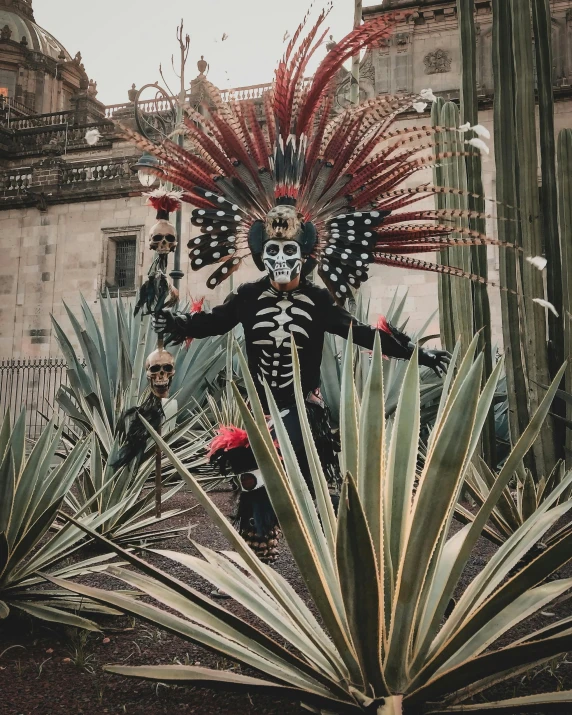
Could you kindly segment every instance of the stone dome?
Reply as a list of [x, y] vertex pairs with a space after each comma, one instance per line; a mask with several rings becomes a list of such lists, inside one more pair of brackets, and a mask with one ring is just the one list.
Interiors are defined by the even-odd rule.
[[71, 57], [61, 43], [48, 32], [35, 23], [32, 7], [31, 0], [0, 0], [0, 31], [7, 26], [11, 32], [10, 40], [20, 43], [22, 38], [26, 38], [28, 49], [60, 61], [71, 61]]

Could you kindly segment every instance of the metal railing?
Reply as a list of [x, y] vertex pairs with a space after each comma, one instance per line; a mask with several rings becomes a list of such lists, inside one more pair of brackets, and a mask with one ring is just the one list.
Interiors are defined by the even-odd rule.
[[66, 415], [57, 407], [56, 396], [61, 385], [68, 385], [66, 361], [61, 358], [27, 359], [0, 359], [0, 414], [2, 418], [9, 412], [13, 421], [25, 407], [26, 411], [26, 436], [31, 440], [36, 440], [47, 423], [46, 416], [49, 420], [54, 413], [64, 419]]

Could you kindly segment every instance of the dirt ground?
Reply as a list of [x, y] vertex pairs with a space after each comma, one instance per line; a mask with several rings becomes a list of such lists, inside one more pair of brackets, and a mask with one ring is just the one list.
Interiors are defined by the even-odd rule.
[[[131, 715], [185, 713], [208, 715], [296, 715], [308, 712], [297, 703], [280, 700], [253, 692], [245, 695], [207, 689], [158, 685], [103, 673], [104, 664], [192, 664], [217, 668], [239, 667], [206, 651], [145, 624], [128, 618], [116, 618], [105, 621], [101, 634], [88, 634], [59, 627], [48, 627], [28, 619], [13, 617], [0, 624], [0, 715], [49, 715], [57, 713], [68, 715], [99, 715], [103, 713], [127, 713]], [[506, 698], [534, 692], [572, 689], [572, 659], [560, 658], [549, 666], [524, 678], [503, 685], [487, 695], [487, 699]], [[170, 524], [174, 526], [192, 524], [192, 539], [217, 550], [228, 546], [200, 507]], [[506, 636], [504, 642], [554, 621], [556, 617], [570, 614], [572, 601], [547, 609]], [[303, 597], [308, 595], [290, 553], [284, 545], [276, 567]], [[466, 584], [481, 569], [495, 549], [482, 539], [462, 580]], [[210, 593], [211, 586], [172, 561], [162, 560], [161, 566], [205, 593]], [[168, 543], [168, 548], [193, 553], [193, 547], [185, 533]], [[232, 495], [226, 491], [212, 495], [215, 502], [226, 514], [232, 510]], [[122, 587], [119, 582], [105, 576], [94, 576], [84, 580], [89, 583], [110, 588]], [[255, 623], [255, 619], [234, 601], [222, 601], [224, 607]], [[169, 504], [174, 507], [186, 507], [193, 503], [193, 496], [181, 492]], [[566, 578], [572, 576], [570, 564], [561, 575]], [[244, 668], [240, 672], [255, 675]]]

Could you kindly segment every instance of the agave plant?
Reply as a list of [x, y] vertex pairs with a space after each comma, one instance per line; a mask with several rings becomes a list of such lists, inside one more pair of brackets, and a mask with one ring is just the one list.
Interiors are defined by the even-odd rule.
[[[322, 392], [335, 424], [339, 424], [339, 415], [343, 361], [347, 345], [346, 341], [331, 334], [326, 334], [321, 372]], [[430, 368], [420, 367], [421, 383], [421, 419], [422, 429], [431, 425], [435, 418], [437, 405], [441, 396], [443, 382]], [[388, 360], [383, 364], [385, 391], [385, 408], [387, 417], [394, 415], [407, 366], [404, 361]], [[354, 367], [357, 393], [360, 398], [366, 382], [371, 362], [371, 356], [368, 351], [357, 348], [354, 352]], [[404, 332], [408, 321], [403, 319], [403, 314], [407, 292], [400, 299], [396, 290], [385, 317]], [[370, 319], [370, 311], [369, 302], [359, 293], [353, 313], [358, 321], [368, 323]], [[412, 341], [422, 344], [433, 336], [424, 337], [424, 333], [432, 319], [432, 315], [422, 328], [412, 336]]]
[[[507, 485], [501, 495], [491, 514], [489, 522], [482, 535], [499, 546], [515, 533], [539, 508], [546, 500], [551, 499], [553, 506], [563, 504], [572, 498], [572, 482], [563, 492], [559, 486], [570, 476], [571, 472], [566, 473], [564, 463], [559, 462], [547, 479], [544, 475], [537, 483], [530, 471], [520, 465], [514, 477], [516, 483]], [[468, 471], [465, 485], [466, 489], [478, 506], [484, 505], [498, 476], [480, 459], [477, 466], [471, 465]], [[459, 503], [456, 510], [456, 519], [466, 524], [474, 520], [474, 514]], [[558, 537], [558, 533], [545, 536], [540, 548], [551, 545]], [[557, 489], [560, 495], [554, 500], [552, 496]]]
[[[22, 412], [11, 429], [9, 416], [5, 417], [0, 434], [0, 619], [6, 618], [14, 609], [45, 620], [95, 630], [99, 628], [91, 621], [76, 614], [81, 611], [117, 614], [117, 610], [100, 606], [82, 597], [71, 596], [69, 591], [39, 589], [44, 580], [37, 576], [37, 572], [47, 570], [63, 580], [106, 568], [107, 562], [114, 555], [109, 553], [81, 562], [64, 564], [65, 560], [85, 541], [85, 532], [69, 523], [52, 537], [48, 534], [66, 495], [81, 470], [90, 447], [86, 441], [79, 442], [64, 461], [54, 465], [54, 458], [62, 433], [62, 429], [56, 430], [53, 422], [47, 424], [28, 457], [25, 448], [26, 412]], [[81, 522], [97, 528], [97, 519], [83, 519]]]
[[[140, 403], [148, 388], [144, 362], [146, 358], [156, 347], [156, 335], [152, 330], [148, 317], [132, 316], [132, 306], [120, 298], [112, 299], [107, 295], [100, 298], [102, 330], [91, 309], [82, 296], [81, 303], [84, 327], [69, 307], [65, 306], [79, 349], [74, 348], [63, 327], [52, 317], [55, 334], [68, 366], [67, 371], [69, 386], [61, 386], [56, 401], [80, 434], [96, 433], [104, 453], [109, 454], [124, 412]], [[210, 386], [225, 367], [226, 353], [224, 336], [194, 342], [186, 349], [182, 347], [169, 348], [175, 358], [175, 375], [170, 389], [171, 398], [164, 408], [166, 413], [172, 413], [179, 424], [188, 418], [188, 407], [203, 403]]]
[[[473, 362], [476, 340], [460, 365], [432, 433], [425, 467], [414, 491], [420, 419], [420, 398], [417, 354], [413, 356], [405, 376], [390, 439], [383, 408], [383, 364], [378, 339], [361, 405], [356, 398], [351, 343], [345, 357], [341, 404], [342, 466], [346, 476], [338, 516], [334, 513], [305, 412], [297, 354], [294, 350], [296, 396], [316, 495], [316, 505], [301, 474], [275, 403], [268, 395], [281, 452], [279, 458], [251, 377], [242, 368], [253, 413], [235, 390], [247, 431], [284, 533], [321, 621], [281, 575], [259, 561], [161, 437], [151, 433], [235, 551], [220, 554], [197, 544], [200, 557], [163, 550], [151, 550], [187, 568], [229, 594], [267, 626], [262, 632], [178, 579], [125, 551], [117, 550], [136, 570], [111, 567], [112, 575], [152, 598], [156, 605], [129, 601], [117, 593], [50, 578], [56, 585], [133, 614], [186, 639], [259, 671], [264, 680], [232, 672], [181, 665], [109, 666], [110, 672], [165, 682], [256, 688], [299, 699], [316, 713], [446, 713], [481, 709], [464, 703], [475, 694], [572, 648], [572, 619], [566, 618], [508, 645], [490, 650], [510, 629], [572, 587], [572, 578], [543, 585], [544, 578], [572, 558], [572, 526], [563, 529], [555, 543], [508, 581], [507, 576], [524, 553], [543, 536], [572, 505], [553, 505], [572, 481], [570, 474], [529, 520], [508, 539], [467, 587], [447, 620], [444, 615], [482, 529], [504, 487], [538, 434], [562, 375], [562, 369], [512, 453], [475, 521], [450, 537], [449, 530], [466, 469], [475, 452], [502, 364], [481, 389], [482, 355]], [[572, 702], [572, 692], [515, 699], [514, 712], [551, 702]], [[508, 711], [513, 701], [486, 703], [486, 710]]]
[[[108, 296], [101, 296], [101, 330], [90, 307], [82, 297], [81, 303], [84, 327], [67, 305], [66, 310], [79, 347], [77, 352], [61, 325], [53, 318], [55, 333], [68, 365], [69, 386], [62, 386], [57, 395], [57, 401], [69, 420], [65, 435], [67, 443], [74, 444], [85, 436], [94, 435], [98, 444], [92, 443], [91, 458], [81, 473], [76, 492], [67, 494], [66, 503], [75, 513], [101, 516], [99, 532], [123, 544], [151, 543], [169, 535], [177, 535], [171, 530], [146, 530], [184, 512], [180, 510], [166, 510], [159, 519], [153, 515], [153, 492], [144, 492], [146, 481], [153, 475], [155, 464], [155, 447], [149, 447], [140, 463], [136, 460], [122, 469], [114, 470], [111, 466], [117, 453], [121, 434], [123, 413], [143, 401], [148, 389], [144, 365], [146, 356], [155, 348], [156, 337], [147, 318], [133, 317], [131, 306], [120, 298], [113, 299]], [[164, 406], [166, 417], [163, 433], [168, 444], [177, 444], [177, 454], [186, 460], [197, 461], [206, 444], [202, 430], [191, 430], [192, 425], [197, 423], [201, 404], [205, 402], [209, 387], [214, 384], [226, 361], [225, 339], [221, 337], [193, 342], [187, 350], [178, 347], [173, 349], [176, 361], [170, 399]], [[162, 503], [171, 498], [183, 484], [179, 483], [162, 494]], [[173, 472], [165, 469], [163, 485], [171, 479]]]
[[[90, 454], [76, 481], [75, 490], [66, 492], [65, 503], [75, 515], [91, 515], [100, 517], [97, 531], [112, 541], [125, 546], [147, 545], [175, 537], [188, 527], [157, 529], [158, 525], [172, 518], [186, 513], [190, 509], [171, 509], [162, 512], [160, 517], [155, 517], [155, 490], [146, 488], [147, 482], [154, 472], [156, 464], [155, 451], [151, 450], [140, 464], [132, 463], [117, 470], [111, 466], [119, 448], [118, 437], [112, 446], [109, 460], [104, 457], [97, 439], [93, 434], [90, 439]], [[185, 461], [196, 459], [206, 450], [204, 438], [196, 437], [177, 447], [177, 456]], [[162, 503], [166, 502], [179, 492], [184, 483], [179, 480], [170, 487], [171, 475], [165, 468], [162, 482], [167, 491], [162, 494]], [[179, 428], [170, 432], [165, 440], [172, 445], [188, 432], [189, 424], [184, 422]]]

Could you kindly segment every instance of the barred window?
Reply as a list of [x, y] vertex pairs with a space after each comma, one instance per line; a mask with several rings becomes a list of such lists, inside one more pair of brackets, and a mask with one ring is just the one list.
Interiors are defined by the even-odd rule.
[[109, 239], [107, 253], [107, 278], [106, 283], [108, 288], [113, 292], [117, 291], [126, 292], [135, 290], [136, 286], [137, 241], [135, 236], [122, 236]]

